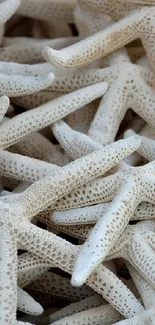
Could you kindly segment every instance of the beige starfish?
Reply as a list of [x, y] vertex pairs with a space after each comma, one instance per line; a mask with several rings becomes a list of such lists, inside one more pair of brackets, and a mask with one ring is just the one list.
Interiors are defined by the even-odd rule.
[[22, 63], [30, 63], [28, 64], [43, 62], [44, 60], [42, 55], [41, 52], [45, 45], [46, 46], [50, 46], [53, 48], [57, 49], [57, 50], [70, 45], [73, 44], [78, 41], [78, 37], [62, 37], [54, 39], [40, 39], [38, 40], [34, 38], [19, 38], [21, 37], [6, 38], [4, 37], [2, 45], [4, 46], [0, 49], [0, 60], [2, 61], [6, 61]]
[[152, 67], [154, 70], [153, 41], [153, 34], [152, 30], [154, 30], [154, 7], [143, 7], [134, 11], [128, 16], [106, 28], [106, 29], [97, 33], [92, 36], [73, 45], [64, 49], [58, 51], [51, 49], [47, 46], [43, 51], [43, 55], [46, 60], [52, 62], [58, 66], [64, 68], [68, 68], [79, 67], [83, 65], [87, 64], [99, 58], [103, 57], [124, 46], [130, 42], [138, 38], [141, 38], [144, 47], [146, 51], [147, 56]]

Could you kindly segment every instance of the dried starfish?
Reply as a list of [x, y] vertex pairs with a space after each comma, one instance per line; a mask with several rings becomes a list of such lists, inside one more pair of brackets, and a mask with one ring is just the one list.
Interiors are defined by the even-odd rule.
[[[35, 255], [42, 254], [43, 259], [47, 260], [64, 269], [64, 263], [60, 263], [60, 256], [65, 259], [69, 255], [69, 262], [65, 266], [66, 271], [71, 272], [75, 256], [73, 253], [73, 245], [54, 235], [33, 225], [29, 221], [34, 216], [61, 197], [67, 192], [70, 192], [72, 189], [81, 185], [109, 169], [122, 158], [121, 151], [123, 155], [129, 154], [129, 152], [135, 150], [139, 142], [135, 139], [130, 139], [124, 140], [103, 149], [88, 156], [82, 158], [62, 168], [50, 178], [39, 181], [30, 186], [26, 191], [19, 195], [18, 199], [7, 203], [0, 203], [2, 212], [0, 224], [1, 228], [0, 245], [1, 249], [0, 272], [1, 299], [0, 314], [3, 322], [8, 322], [12, 324], [16, 323], [15, 317], [17, 300], [16, 277], [17, 257], [16, 252], [17, 248], [17, 244], [23, 248], [32, 251]], [[127, 300], [129, 300], [127, 304], [127, 310], [125, 310], [125, 315], [132, 315], [141, 311], [142, 307], [127, 290]], [[93, 276], [88, 282], [93, 280], [92, 287], [98, 286]], [[96, 277], [100, 277], [99, 272], [103, 273], [101, 266], [96, 273]], [[111, 272], [105, 269], [105, 276], [111, 276]], [[117, 285], [123, 286], [117, 279]], [[123, 302], [125, 301], [124, 291], [123, 293]], [[116, 300], [113, 306], [117, 305]], [[7, 287], [4, 285], [7, 281]], [[121, 290], [118, 295], [122, 294]], [[121, 306], [121, 311], [124, 312]]]
[[[94, 227], [89, 237], [84, 244], [78, 255], [75, 265], [72, 277], [72, 284], [76, 285], [80, 285], [85, 282], [86, 279], [105, 258], [118, 239], [120, 235], [127, 225], [130, 219], [138, 205], [143, 201], [147, 201], [154, 204], [155, 202], [152, 195], [153, 190], [154, 186], [154, 161], [142, 167], [132, 167], [126, 166], [124, 171], [120, 180], [120, 186], [118, 190], [114, 199], [107, 210], [105, 214], [97, 223]], [[129, 179], [129, 174], [130, 176], [130, 182]]]
[[22, 63], [30, 63], [28, 64], [43, 62], [44, 60], [41, 53], [42, 50], [46, 45], [56, 49], [60, 49], [75, 43], [79, 39], [76, 37], [68, 37], [52, 39], [41, 39], [37, 40], [33, 38], [32, 39], [28, 38], [20, 38], [16, 37], [12, 39], [8, 38], [4, 38], [2, 43], [3, 47], [0, 50], [0, 60], [3, 61], [8, 61]]
[[38, 19], [47, 20], [51, 20], [51, 16], [55, 19], [60, 19], [69, 23], [73, 23], [73, 11], [75, 7], [76, 3], [76, 1], [75, 0], [69, 1], [71, 0], [55, 0], [49, 1], [51, 0], [45, 0], [44, 3], [40, 0], [36, 0], [35, 2], [32, 0], [21, 0], [21, 4], [18, 10], [18, 13], [25, 16]]
[[52, 62], [56, 65], [62, 68], [68, 68], [79, 67], [89, 63], [96, 59], [103, 57], [124, 46], [130, 42], [138, 38], [141, 38], [144, 47], [146, 51], [147, 56], [153, 69], [154, 69], [154, 60], [153, 51], [154, 53], [152, 34], [153, 36], [152, 30], [154, 30], [154, 7], [143, 7], [134, 11], [128, 16], [106, 28], [106, 29], [97, 33], [92, 36], [73, 45], [64, 49], [58, 51], [51, 49], [47, 46], [43, 51], [43, 55], [46, 60]]
[[[69, 94], [60, 97], [39, 107], [27, 112], [18, 115], [8, 121], [1, 126], [0, 131], [1, 144], [0, 145], [2, 149], [13, 144], [34, 131], [37, 131], [53, 123], [62, 118], [86, 104], [99, 97], [103, 95], [107, 89], [107, 83], [98, 83], [100, 84], [93, 85]], [[20, 124], [20, 130], [18, 129]]]

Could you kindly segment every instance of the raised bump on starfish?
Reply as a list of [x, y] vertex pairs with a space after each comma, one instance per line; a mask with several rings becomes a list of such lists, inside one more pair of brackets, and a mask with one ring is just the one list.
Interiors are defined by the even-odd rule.
[[[143, 7], [134, 11], [128, 16], [106, 28], [106, 29], [97, 33], [90, 37], [64, 49], [57, 51], [47, 47], [44, 48], [43, 53], [45, 60], [53, 62], [56, 65], [62, 68], [68, 68], [79, 67], [89, 63], [96, 59], [103, 57], [124, 46], [137, 38], [141, 38], [149, 60], [152, 67], [154, 70], [154, 60], [153, 55], [154, 49], [152, 43], [152, 32], [150, 33], [150, 29], [154, 31], [154, 11], [153, 7]], [[149, 24], [147, 23], [149, 18]]]
[[[31, 133], [47, 126], [53, 123], [69, 114], [75, 110], [103, 95], [107, 89], [107, 83], [100, 83], [95, 85], [84, 88], [77, 91], [60, 97], [39, 107], [27, 112], [22, 113], [6, 122], [1, 127], [0, 133], [1, 141], [1, 147], [9, 146], [13, 144], [18, 141], [25, 136]], [[18, 129], [20, 124], [20, 130]]]
[[[145, 166], [137, 168], [133, 167], [131, 168], [126, 166], [125, 168], [126, 170], [120, 181], [121, 185], [117, 192], [116, 196], [110, 205], [105, 214], [97, 223], [94, 227], [89, 237], [83, 245], [82, 249], [78, 255], [72, 277], [72, 284], [76, 285], [80, 285], [85, 282], [87, 278], [91, 273], [104, 259], [116, 242], [120, 235], [123, 230], [127, 225], [130, 219], [136, 208], [141, 202], [146, 201], [151, 203], [155, 203], [152, 196], [152, 189], [155, 185], [154, 172], [154, 163], [150, 163]], [[126, 176], [130, 174], [130, 181], [129, 183], [128, 176]]]

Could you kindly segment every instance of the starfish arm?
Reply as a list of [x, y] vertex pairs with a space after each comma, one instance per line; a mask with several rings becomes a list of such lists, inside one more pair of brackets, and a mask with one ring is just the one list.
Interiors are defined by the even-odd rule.
[[51, 222], [57, 225], [85, 225], [92, 224], [96, 223], [99, 219], [106, 211], [109, 206], [109, 203], [102, 203], [104, 204], [99, 204], [92, 206], [88, 206], [81, 208], [74, 209], [63, 211], [54, 211], [51, 215]]
[[78, 301], [86, 297], [92, 296], [91, 295], [95, 292], [87, 286], [85, 285], [82, 287], [76, 288], [70, 285], [70, 279], [61, 276], [53, 273], [51, 272], [47, 272], [43, 274], [37, 279], [35, 279], [35, 281], [31, 283], [30, 288], [31, 290], [40, 291], [54, 296], [57, 297], [57, 296], [64, 299], [72, 301]]
[[40, 106], [51, 101], [56, 98], [61, 96], [64, 95], [63, 93], [50, 91], [51, 92], [44, 90], [46, 91], [40, 91], [36, 93], [30, 94], [32, 95], [28, 95], [17, 97], [12, 97], [12, 103], [16, 105], [20, 106], [28, 110], [33, 108], [36, 107]]
[[155, 0], [132, 0], [128, 1], [130, 0], [124, 0], [126, 1], [123, 0], [119, 0], [122, 1], [124, 3], [129, 3], [129, 2], [134, 4], [135, 2], [135, 4], [150, 5], [155, 5]]
[[[73, 208], [69, 210], [63, 211], [45, 212], [45, 215], [47, 212], [49, 220], [51, 219], [52, 223], [59, 226], [60, 225], [64, 225], [68, 226], [73, 225], [73, 226], [94, 224], [101, 218], [103, 214], [105, 214], [110, 204], [111, 203], [102, 203], [94, 205], [80, 208]], [[136, 209], [133, 215], [132, 214], [131, 220], [138, 220], [153, 219], [155, 214], [155, 205], [150, 203], [144, 202], [143, 201]]]
[[0, 4], [0, 24], [5, 24], [17, 10], [20, 4], [20, 0], [6, 0], [1, 3]]
[[76, 285], [81, 285], [98, 265], [101, 263], [114, 245], [118, 239], [120, 235], [127, 225], [135, 209], [140, 202], [140, 192], [137, 186], [137, 180], [133, 178], [132, 180], [130, 177], [130, 181], [125, 181], [122, 185], [116, 196], [113, 201], [110, 205], [105, 214], [97, 223], [94, 227], [85, 243], [83, 245], [79, 253], [77, 258], [72, 276], [72, 283]]
[[[31, 133], [47, 126], [53, 123], [69, 114], [74, 111], [86, 104], [103, 95], [107, 89], [107, 83], [99, 83], [79, 90], [69, 94], [65, 95], [43, 105], [30, 111], [22, 113], [15, 117], [11, 119], [6, 123], [1, 126], [0, 136], [1, 138], [1, 147], [9, 146], [15, 143], [25, 136]], [[10, 133], [10, 127], [13, 130]], [[18, 129], [20, 124], [20, 130]], [[1, 137], [1, 133], [4, 135]]]
[[18, 310], [23, 311], [21, 312], [27, 313], [33, 315], [39, 315], [43, 313], [43, 309], [41, 305], [37, 302], [26, 292], [20, 288], [18, 287], [17, 291], [18, 293], [18, 298], [17, 302], [18, 306]]
[[62, 68], [68, 68], [79, 67], [89, 63], [95, 60], [105, 56], [122, 47], [136, 38], [136, 33], [138, 24], [141, 20], [141, 14], [139, 11], [135, 11], [135, 12], [120, 21], [115, 23], [108, 27], [104, 30], [97, 33], [90, 37], [64, 49], [57, 51], [49, 47], [45, 47], [42, 53], [45, 60], [49, 61]]
[[20, 76], [10, 75], [0, 74], [0, 90], [1, 94], [5, 94], [12, 97], [15, 96], [20, 96], [33, 93], [45, 88], [46, 88], [52, 83], [54, 79], [54, 74], [50, 73], [46, 76], [42, 77], [38, 77]]
[[104, 305], [106, 306], [102, 306], [84, 311], [81, 312], [61, 319], [52, 323], [55, 325], [71, 325], [74, 323], [75, 325], [79, 324], [80, 325], [84, 324], [86, 325], [90, 325], [97, 324], [95, 325], [104, 324], [109, 324], [109, 325], [123, 318], [121, 316], [112, 306], [108, 305]]
[[69, 155], [72, 159], [76, 159], [97, 150], [102, 149], [102, 145], [101, 145], [96, 142], [92, 140], [86, 135], [79, 132], [73, 130], [63, 121], [59, 121], [53, 125], [52, 130], [54, 134], [54, 135], [63, 148]]
[[13, 43], [11, 43], [10, 39], [6, 38], [5, 38], [3, 42], [3, 46], [0, 50], [0, 60], [2, 61], [6, 61], [22, 63], [27, 63], [32, 64], [42, 62], [44, 61], [41, 52], [45, 46], [50, 46], [53, 48], [57, 49], [57, 50], [62, 48], [73, 44], [79, 40], [77, 37], [68, 37], [52, 39], [34, 40], [30, 41], [30, 37], [21, 43], [19, 39], [13, 37]]
[[17, 276], [16, 272], [17, 262], [17, 252], [16, 241], [12, 233], [11, 224], [10, 226], [10, 230], [7, 229], [2, 221], [0, 223], [1, 230], [0, 237], [0, 289], [1, 287], [0, 294], [0, 301], [1, 299], [0, 308], [0, 316], [3, 324], [5, 323], [3, 322], [10, 324], [15, 324], [16, 322], [17, 295]]
[[152, 307], [154, 303], [155, 297], [155, 290], [137, 271], [130, 263], [126, 262], [126, 264], [129, 270], [131, 276], [139, 292], [144, 304], [145, 308], [148, 309]]
[[0, 99], [0, 122], [1, 122], [3, 118], [9, 107], [10, 102], [8, 97], [6, 96], [1, 96]]
[[[138, 135], [139, 136], [141, 140], [141, 144], [138, 150], [137, 150], [139, 154], [140, 154], [145, 158], [150, 161], [155, 160], [155, 140], [153, 140], [144, 136]], [[126, 137], [133, 135], [137, 134], [134, 131], [129, 129], [129, 130], [126, 131], [124, 135]]]
[[91, 124], [89, 129], [88, 134], [93, 140], [98, 142], [102, 144], [107, 144], [113, 142], [116, 136], [120, 124], [123, 119], [128, 108], [127, 98], [128, 96], [128, 90], [124, 92], [125, 84], [125, 80], [121, 74], [114, 82], [110, 87], [106, 94], [102, 99], [99, 106], [94, 118]]
[[[50, 263], [56, 267], [58, 267], [71, 274], [72, 273], [74, 261], [78, 250], [78, 247], [77, 247], [55, 235], [26, 222], [23, 224], [23, 228], [21, 232], [21, 241], [23, 246], [34, 254], [38, 256], [41, 254], [43, 261]], [[95, 273], [88, 280], [86, 284], [99, 293], [120, 312], [128, 317], [136, 313], [140, 313], [143, 309], [140, 303], [136, 300], [134, 296], [120, 280], [109, 270], [104, 266], [99, 266]], [[114, 285], [111, 288], [111, 283]]]
[[131, 261], [132, 264], [143, 277], [155, 288], [155, 276], [154, 267], [155, 255], [154, 251], [151, 247], [139, 232], [138, 232], [133, 235], [131, 242], [130, 240], [129, 249], [129, 251], [128, 251]]
[[[101, 174], [102, 175], [115, 166], [126, 156], [135, 151], [140, 144], [139, 139], [132, 137], [125, 140], [121, 140], [91, 154], [78, 159], [63, 167], [59, 168], [57, 172], [51, 177], [45, 179], [37, 182], [30, 186], [25, 192], [21, 194], [21, 198], [18, 204], [20, 204], [24, 214], [24, 216], [27, 212], [30, 218], [30, 215], [34, 216], [41, 211], [46, 209], [50, 204], [54, 204], [57, 200], [61, 198], [65, 195], [69, 193], [75, 188], [77, 188], [89, 181], [96, 178]], [[47, 194], [45, 198], [45, 189]]]
[[0, 163], [1, 167], [0, 174], [7, 177], [11, 177], [24, 181], [28, 181], [33, 182], [45, 177], [51, 174], [52, 175], [59, 167], [55, 165], [48, 163], [32, 158], [13, 153], [6, 151], [1, 151], [0, 154]]
[[88, 206], [94, 204], [111, 201], [116, 193], [117, 187], [118, 174], [116, 173], [114, 174], [106, 177], [102, 177], [95, 179], [92, 181], [74, 190], [73, 191], [56, 202], [55, 205], [50, 208], [50, 210], [54, 210], [58, 211], [71, 209], [81, 207]]
[[94, 296], [91, 296], [81, 300], [78, 302], [73, 303], [59, 310], [47, 317], [48, 323], [51, 323], [56, 321], [61, 320], [61, 318], [65, 317], [87, 310], [98, 307], [106, 303], [101, 296], [97, 295], [92, 295]]
[[148, 323], [148, 324], [153, 325], [154, 320], [155, 322], [155, 317], [154, 308], [152, 308], [147, 310], [146, 310], [141, 313], [138, 315], [134, 316], [130, 319], [125, 319], [127, 320], [120, 321], [114, 324], [115, 325], [144, 325]]
[[45, 0], [44, 3], [40, 0], [36, 0], [35, 3], [31, 0], [21, 0], [21, 4], [18, 10], [18, 13], [27, 17], [50, 21], [51, 19], [51, 14], [53, 18], [57, 19], [71, 23], [73, 22], [73, 12], [76, 4], [75, 0], [70, 1], [68, 0], [56, 0], [48, 1], [50, 0]]
[[137, 3], [135, 4], [130, 1], [130, 3], [126, 2], [124, 6], [124, 1], [125, 0], [121, 1], [110, 0], [110, 3], [109, 0], [100, 1], [96, 0], [82, 0], [83, 3], [88, 5], [93, 9], [95, 9], [107, 14], [111, 16], [112, 18], [117, 20], [127, 15], [132, 11], [140, 7]]

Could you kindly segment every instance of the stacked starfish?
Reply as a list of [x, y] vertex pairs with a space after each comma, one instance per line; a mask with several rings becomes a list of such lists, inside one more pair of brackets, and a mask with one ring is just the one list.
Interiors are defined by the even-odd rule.
[[154, 308], [155, 294], [155, 200], [154, 196], [155, 190], [155, 81], [154, 70], [155, 0], [149, 0], [76, 0], [0, 0], [0, 176], [0, 325], [46, 324], [63, 325], [113, 325], [137, 325], [154, 324], [155, 316]]

